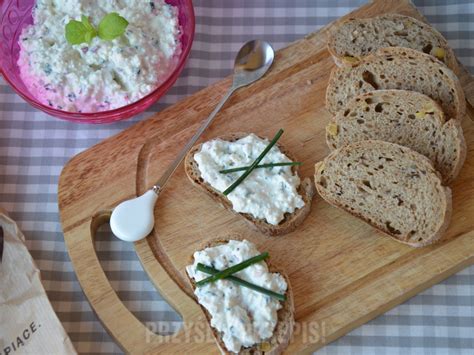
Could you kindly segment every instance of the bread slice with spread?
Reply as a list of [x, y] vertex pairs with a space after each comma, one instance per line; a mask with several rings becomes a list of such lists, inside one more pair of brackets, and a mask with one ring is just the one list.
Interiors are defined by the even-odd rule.
[[358, 64], [363, 58], [381, 48], [390, 47], [400, 47], [409, 48], [432, 55], [441, 61], [457, 74], [460, 70], [453, 51], [449, 46], [445, 38], [433, 27], [412, 17], [396, 14], [386, 14], [370, 18], [351, 18], [334, 27], [328, 38], [328, 49], [337, 65], [342, 66], [353, 66]]
[[234, 274], [233, 276], [284, 296], [286, 300], [280, 300], [254, 290], [246, 288], [227, 279], [222, 279], [197, 287], [195, 283], [202, 280], [210, 275], [197, 270], [198, 262], [221, 271], [244, 261], [259, 254], [254, 244], [246, 240], [230, 239], [232, 240], [217, 240], [207, 243], [202, 250], [195, 252], [192, 259], [186, 269], [186, 273], [194, 291], [195, 297], [202, 309], [210, 325], [217, 344], [223, 354], [280, 354], [286, 349], [292, 336], [294, 325], [294, 305], [292, 289], [287, 275], [264, 261], [253, 264]]
[[381, 140], [406, 146], [429, 158], [441, 174], [444, 184], [450, 184], [458, 174], [464, 162], [466, 155], [466, 146], [461, 126], [458, 120], [450, 120], [446, 122], [445, 116], [440, 106], [426, 95], [416, 92], [401, 90], [378, 90], [357, 96], [350, 100], [344, 109], [337, 112], [333, 121], [326, 126], [326, 140], [331, 151], [346, 145], [365, 140]]
[[315, 181], [316, 188], [321, 197], [331, 204], [341, 208], [368, 223], [398, 241], [414, 247], [419, 247], [431, 244], [441, 239], [449, 224], [451, 213], [451, 189], [442, 185], [440, 177], [428, 158], [406, 147], [378, 140], [371, 140], [349, 144], [330, 153], [323, 161], [316, 164]]
[[[314, 186], [308, 177], [301, 181], [298, 175], [298, 166], [285, 166], [269, 168], [255, 169], [245, 180], [226, 196], [222, 193], [242, 175], [243, 171], [225, 174], [219, 172], [224, 169], [251, 165], [268, 144], [268, 140], [249, 133], [237, 133], [217, 138], [193, 147], [187, 155], [185, 161], [185, 170], [188, 177], [193, 184], [201, 189], [217, 202], [226, 208], [241, 216], [255, 228], [267, 236], [274, 236], [288, 233], [296, 229], [303, 221], [309, 213], [314, 192]], [[262, 160], [261, 164], [270, 163], [290, 162], [295, 161], [291, 154], [282, 145], [277, 143]]]
[[449, 119], [457, 119], [461, 120], [464, 116], [466, 108], [464, 93], [460, 83], [455, 74], [441, 62], [429, 55], [412, 49], [395, 47], [381, 49], [366, 57], [355, 67], [334, 68], [331, 73], [326, 93], [326, 107], [332, 114], [344, 108], [351, 99], [360, 94], [377, 90], [394, 89], [399, 89], [419, 92], [428, 96], [439, 104]]

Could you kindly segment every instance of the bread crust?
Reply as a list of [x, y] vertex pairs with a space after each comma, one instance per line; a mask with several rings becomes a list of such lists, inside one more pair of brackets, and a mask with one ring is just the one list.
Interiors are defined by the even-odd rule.
[[460, 67], [455, 56], [454, 52], [442, 34], [429, 24], [412, 17], [399, 14], [392, 13], [370, 18], [359, 19], [357, 18], [350, 18], [342, 22], [336, 26], [330, 31], [327, 42], [327, 48], [337, 66], [342, 67], [347, 66], [351, 67], [357, 65], [364, 58], [355, 58], [353, 62], [344, 61], [342, 56], [336, 52], [336, 40], [335, 35], [344, 25], [354, 21], [362, 23], [372, 21], [382, 21], [386, 20], [397, 21], [410, 21], [419, 27], [429, 27], [429, 29], [438, 41], [443, 44], [443, 48], [446, 53], [446, 60], [442, 62], [449, 67], [456, 75], [460, 75]]
[[[294, 317], [295, 312], [293, 291], [288, 277], [284, 272], [273, 266], [270, 262], [266, 261], [269, 271], [273, 273], [279, 273], [284, 277], [287, 284], [287, 289], [286, 294], [287, 298], [282, 308], [277, 311], [278, 321], [275, 327], [272, 337], [267, 341], [271, 346], [270, 350], [262, 350], [257, 344], [250, 348], [243, 348], [238, 354], [269, 355], [277, 355], [282, 353], [288, 346], [292, 336], [295, 322]], [[211, 329], [214, 339], [222, 354], [230, 355], [234, 353], [228, 351], [223, 341], [221, 335], [215, 328], [211, 326], [211, 316], [205, 307], [200, 304], [194, 295], [195, 300], [199, 305], [202, 310]], [[216, 238], [205, 243], [199, 250], [203, 250], [207, 248], [227, 243], [231, 240], [237, 240], [241, 241], [245, 238], [238, 236], [232, 236], [228, 238]], [[193, 290], [195, 289], [195, 281], [185, 272], [187, 278]], [[188, 265], [191, 265], [195, 262], [193, 256], [191, 256]]]
[[[323, 160], [315, 164], [315, 177], [314, 175], [316, 189], [321, 197], [330, 204], [341, 209], [362, 220], [384, 234], [399, 242], [415, 247], [423, 247], [438, 242], [443, 238], [444, 234], [450, 223], [452, 212], [452, 197], [450, 188], [438, 184], [444, 196], [445, 205], [439, 207], [444, 210], [444, 215], [437, 228], [435, 233], [429, 238], [419, 241], [412, 241], [401, 239], [397, 234], [392, 234], [387, 230], [381, 229], [380, 226], [374, 223], [367, 217], [360, 213], [355, 212], [347, 208], [330, 195], [325, 190], [318, 182], [321, 176], [321, 172], [328, 161], [343, 150], [353, 149], [357, 149], [358, 146], [364, 146], [372, 147], [380, 141], [369, 140], [358, 142], [334, 151]], [[431, 161], [426, 157], [407, 148], [391, 143], [383, 142], [389, 145], [398, 146], [416, 155], [420, 162], [426, 165], [427, 164], [432, 167]], [[436, 174], [437, 172], [433, 169]]]
[[[201, 178], [197, 163], [194, 159], [194, 155], [201, 150], [202, 143], [193, 147], [186, 156], [184, 165], [186, 174], [193, 185], [197, 187], [226, 209], [244, 218], [252, 228], [270, 237], [286, 234], [292, 232], [302, 223], [309, 213], [311, 209], [312, 199], [314, 195], [315, 191], [312, 181], [308, 178], [302, 179], [300, 185], [297, 190], [304, 200], [305, 205], [301, 208], [296, 210], [291, 214], [286, 214], [284, 219], [277, 225], [272, 225], [263, 220], [253, 218], [250, 214], [244, 213], [239, 213], [233, 210], [231, 202], [220, 192], [205, 182]], [[213, 138], [231, 142], [249, 135], [249, 133], [239, 133], [241, 132]], [[281, 152], [293, 161], [296, 161], [290, 152], [284, 148], [281, 144], [276, 143]], [[298, 166], [292, 166], [294, 172], [299, 171]]]
[[449, 120], [445, 125], [444, 129], [449, 129], [449, 126], [455, 126], [454, 128], [457, 133], [457, 138], [460, 143], [460, 146], [458, 150], [458, 154], [456, 163], [454, 167], [451, 175], [446, 178], [446, 184], [451, 184], [453, 181], [459, 174], [463, 166], [467, 156], [467, 147], [461, 124], [458, 120]]

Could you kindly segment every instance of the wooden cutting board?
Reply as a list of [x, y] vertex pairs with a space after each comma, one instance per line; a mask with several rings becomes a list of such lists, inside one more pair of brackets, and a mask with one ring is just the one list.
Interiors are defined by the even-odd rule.
[[[217, 348], [209, 335], [209, 328], [200, 309], [191, 297], [192, 292], [185, 278], [185, 267], [194, 251], [211, 238], [240, 235], [256, 243], [260, 250], [269, 250], [273, 262], [288, 272], [294, 290], [297, 326], [288, 353], [299, 351], [307, 352], [319, 348], [472, 263], [474, 258], [474, 118], [472, 107], [463, 123], [469, 150], [464, 168], [452, 187], [454, 211], [446, 242], [421, 249], [413, 249], [386, 238], [364, 223], [315, 197], [310, 217], [295, 232], [281, 237], [269, 238], [251, 230], [242, 219], [223, 209], [189, 183], [181, 167], [161, 196], [155, 210], [156, 228], [146, 240], [136, 243], [135, 247], [144, 268], [159, 291], [184, 319], [185, 327], [172, 337], [150, 336], [145, 328], [122, 304], [102, 270], [93, 246], [93, 238], [98, 226], [108, 222], [111, 209], [123, 200], [140, 194], [150, 188], [170, 161], [216, 105], [231, 83], [227, 78], [76, 156], [63, 169], [59, 184], [59, 207], [66, 244], [81, 286], [96, 313], [110, 333], [127, 352], [200, 353], [217, 353]], [[324, 127], [331, 117], [324, 107], [325, 90], [333, 62], [325, 47], [325, 34], [334, 23], [277, 52], [274, 66], [263, 79], [235, 94], [202, 139], [207, 140], [230, 132], [247, 131], [271, 138], [280, 127], [286, 131], [281, 140], [304, 164], [300, 172], [303, 177], [314, 175], [314, 164], [328, 153], [324, 137]], [[347, 16], [366, 17], [394, 11], [421, 18], [417, 10], [407, 1], [377, 1], [362, 7]], [[473, 103], [474, 94], [472, 79], [465, 70], [461, 79], [468, 98]]]

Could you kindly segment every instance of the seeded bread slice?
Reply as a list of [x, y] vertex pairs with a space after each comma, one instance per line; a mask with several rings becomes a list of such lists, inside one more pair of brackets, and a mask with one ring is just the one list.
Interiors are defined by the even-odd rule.
[[[287, 213], [282, 221], [277, 225], [272, 225], [261, 219], [256, 219], [249, 214], [235, 212], [232, 207], [232, 203], [221, 193], [203, 180], [197, 163], [194, 159], [194, 155], [201, 150], [201, 143], [190, 150], [185, 159], [185, 171], [188, 177], [193, 184], [201, 189], [209, 195], [212, 199], [220, 204], [225, 208], [244, 218], [253, 228], [268, 236], [274, 236], [286, 234], [292, 232], [302, 223], [309, 213], [311, 208], [312, 199], [314, 195], [314, 186], [309, 178], [303, 179], [297, 191], [301, 195], [305, 205], [301, 208], [296, 210], [291, 214]], [[233, 142], [248, 135], [248, 133], [237, 133], [219, 137], [217, 137], [225, 141]], [[281, 152], [293, 161], [296, 161], [292, 155], [282, 145], [277, 143], [277, 145]], [[294, 172], [298, 172], [298, 166], [292, 166]]]
[[[277, 355], [282, 353], [287, 347], [292, 336], [295, 322], [294, 317], [295, 310], [294, 305], [294, 298], [292, 288], [288, 277], [284, 272], [273, 266], [270, 262], [266, 261], [269, 271], [273, 273], [279, 273], [284, 277], [287, 284], [286, 301], [282, 303], [282, 308], [277, 311], [278, 320], [271, 338], [261, 343], [250, 348], [243, 348], [238, 354], [269, 355]], [[215, 329], [214, 327], [210, 326], [214, 337], [219, 348], [222, 354], [236, 354], [228, 351], [222, 339], [222, 334]], [[242, 238], [232, 236], [228, 239], [219, 239], [213, 240], [205, 244], [200, 250], [226, 243], [230, 240], [242, 240]], [[209, 325], [211, 324], [211, 317], [206, 308], [199, 304], [204, 313]], [[196, 286], [194, 280], [185, 272], [186, 275], [194, 291]], [[192, 256], [189, 265], [195, 263]]]
[[334, 122], [328, 124], [326, 128], [326, 140], [330, 149], [334, 150], [348, 144], [360, 141], [375, 139], [399, 144], [408, 147], [429, 158], [441, 174], [444, 184], [450, 184], [458, 174], [464, 162], [466, 155], [466, 146], [461, 126], [458, 120], [450, 120], [446, 123], [444, 114], [440, 106], [427, 96], [416, 92], [401, 90], [379, 90], [360, 95], [350, 100], [344, 110], [338, 111], [334, 118]]
[[396, 144], [375, 140], [352, 143], [334, 151], [321, 162], [316, 164], [315, 183], [318, 192], [326, 201], [360, 218], [400, 242], [416, 247], [428, 245], [440, 240], [449, 224], [451, 213], [451, 190], [447, 187], [442, 186], [438, 173], [426, 157], [408, 148]]
[[335, 27], [331, 32], [328, 39], [328, 49], [336, 63], [340, 66], [354, 66], [364, 57], [381, 48], [390, 47], [402, 47], [414, 49], [432, 55], [441, 61], [457, 74], [460, 70], [453, 51], [449, 46], [445, 38], [435, 29], [429, 25], [414, 18], [398, 14], [386, 14], [371, 18], [352, 18]]
[[334, 68], [329, 79], [326, 95], [326, 107], [332, 114], [344, 108], [349, 100], [360, 94], [376, 90], [391, 89], [400, 89], [419, 92], [428, 96], [438, 103], [449, 118], [462, 119], [466, 110], [464, 93], [458, 79], [453, 72], [441, 62], [431, 56], [412, 49], [395, 47], [379, 49], [375, 54], [368, 55], [357, 67]]

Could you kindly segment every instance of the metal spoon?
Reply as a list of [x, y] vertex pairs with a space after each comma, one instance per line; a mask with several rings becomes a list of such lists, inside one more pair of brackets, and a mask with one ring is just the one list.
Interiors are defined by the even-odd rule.
[[183, 159], [205, 130], [212, 122], [218, 112], [233, 93], [233, 92], [258, 80], [266, 73], [272, 64], [274, 57], [274, 51], [269, 43], [258, 40], [254, 40], [244, 44], [237, 54], [234, 65], [234, 73], [232, 86], [206, 120], [159, 179], [153, 188], [142, 195], [136, 198], [122, 202], [113, 210], [110, 220], [111, 229], [115, 236], [124, 241], [134, 242], [145, 238], [152, 230], [154, 226], [154, 207], [159, 194]]

